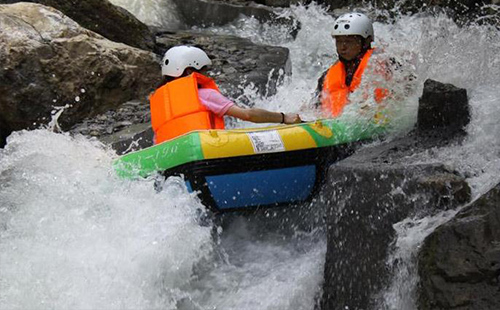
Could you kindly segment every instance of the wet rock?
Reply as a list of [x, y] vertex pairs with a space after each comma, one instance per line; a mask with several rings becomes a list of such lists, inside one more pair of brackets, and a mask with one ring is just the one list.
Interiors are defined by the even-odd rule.
[[60, 0], [32, 0], [24, 1], [0, 0], [0, 4], [10, 4], [20, 2], [32, 2], [52, 7], [56, 9], [72, 19], [85, 28], [93, 31], [113, 41], [123, 43], [135, 47], [148, 50], [153, 50], [154, 46], [154, 36], [148, 27], [123, 8], [116, 6], [105, 0], [88, 0], [82, 1]]
[[[137, 128], [133, 125], [147, 123], [150, 127], [150, 117], [149, 104], [145, 97], [144, 100], [130, 101], [124, 103], [117, 108], [98, 115], [94, 117], [88, 118], [72, 127], [70, 132], [74, 134], [79, 134], [88, 135], [90, 127], [94, 132], [94, 136], [103, 139], [107, 136], [112, 135], [122, 130], [128, 131]], [[132, 129], [128, 129], [129, 125]]]
[[261, 4], [273, 7], [289, 7], [292, 5], [296, 5], [300, 3], [310, 3], [311, 1], [288, 0], [287, 0], [257, 0], [254, 2]]
[[274, 7], [289, 7], [292, 5], [304, 4], [308, 4], [312, 2], [312, 0], [257, 0], [253, 1], [245, 0], [230, 0], [224, 2], [229, 2], [235, 4], [244, 5], [248, 5], [252, 3], [253, 2], [267, 6]]
[[[453, 208], [468, 201], [470, 197], [470, 189], [464, 178], [440, 164], [430, 165], [411, 163], [407, 157], [414, 152], [412, 139], [408, 139], [364, 149], [329, 169], [326, 185], [320, 195], [326, 210], [327, 234], [328, 243], [325, 264], [325, 276], [323, 290], [322, 309], [375, 309], [378, 303], [377, 294], [388, 283], [391, 273], [386, 264], [386, 258], [395, 235], [394, 224], [410, 216], [421, 214], [428, 214], [442, 209]], [[407, 144], [409, 152], [396, 146]]]
[[[230, 1], [210, 0], [174, 0], [175, 3], [185, 23], [189, 26], [218, 26], [230, 23], [241, 17], [241, 15], [253, 17], [263, 23], [279, 24], [286, 25], [291, 29], [291, 35], [295, 36], [300, 26], [296, 21], [289, 17], [281, 17], [277, 14], [275, 9], [250, 1], [234, 0]], [[282, 1], [284, 7], [289, 1]]]
[[419, 260], [418, 264], [420, 281], [418, 309], [426, 310], [465, 309], [478, 309], [491, 310], [500, 308], [500, 184], [469, 206], [460, 211], [452, 220], [436, 229], [433, 233], [426, 238], [419, 254]]
[[331, 10], [343, 8], [349, 6], [358, 6], [362, 5], [362, 1], [358, 0], [316, 0], [317, 3], [323, 5]]
[[107, 136], [101, 138], [101, 141], [111, 146], [116, 152], [119, 155], [149, 147], [153, 145], [153, 132], [150, 123], [141, 123], [130, 126], [123, 130]]
[[[399, 1], [395, 2], [400, 6], [400, 11], [407, 13], [417, 13], [422, 11], [422, 8], [429, 12], [445, 12], [460, 24], [468, 24], [472, 22], [487, 23], [494, 24], [500, 27], [500, 12], [488, 6], [492, 4], [498, 4], [498, 0], [482, 0], [478, 1], [474, 0], [418, 0], [416, 1], [406, 1], [402, 3]], [[395, 1], [388, 1], [390, 3]], [[478, 17], [482, 17], [479, 20]]]
[[[415, 155], [437, 147], [460, 143], [463, 136], [462, 128], [469, 122], [467, 117], [453, 119], [454, 113], [441, 107], [444, 98], [449, 98], [449, 89], [456, 91], [453, 86], [427, 81], [427, 94], [422, 95], [419, 117], [417, 128], [405, 137], [396, 139], [361, 149], [354, 155], [329, 168], [326, 184], [320, 195], [326, 213], [327, 233], [327, 247], [322, 305], [322, 309], [376, 309], [380, 302], [379, 293], [388, 283], [391, 273], [386, 264], [386, 259], [395, 236], [394, 224], [410, 216], [424, 216], [444, 209], [455, 208], [471, 200], [471, 191], [464, 177], [442, 164], [423, 164]], [[462, 104], [466, 106], [467, 95], [459, 90], [460, 98], [465, 99]]]
[[417, 128], [422, 133], [436, 130], [440, 131], [441, 137], [444, 131], [449, 135], [464, 134], [465, 126], [470, 122], [470, 114], [468, 102], [467, 93], [465, 89], [458, 88], [450, 84], [445, 84], [429, 79], [425, 81], [423, 93], [419, 101]]
[[32, 128], [49, 121], [54, 106], [69, 106], [58, 121], [66, 131], [71, 126], [87, 117], [93, 116], [116, 107], [124, 102], [137, 98], [144, 98], [159, 80], [158, 71], [158, 60], [154, 54], [119, 43], [112, 42], [93, 32], [83, 28], [55, 9], [34, 3], [18, 3], [9, 5], [0, 5], [0, 54], [3, 55], [0, 70], [0, 112], [5, 135], [15, 130]]
[[[471, 24], [469, 23], [490, 24], [500, 27], [500, 12], [496, 8], [490, 5], [500, 4], [498, 0], [423, 0], [375, 0], [370, 2], [378, 8], [387, 10], [389, 15], [395, 16], [402, 14], [415, 14], [423, 12], [432, 14], [441, 13], [445, 13], [461, 25]], [[354, 8], [358, 10], [366, 6], [366, 1], [360, 0], [316, 0], [315, 2], [329, 8], [330, 12], [341, 8], [344, 11], [351, 11], [345, 8]]]

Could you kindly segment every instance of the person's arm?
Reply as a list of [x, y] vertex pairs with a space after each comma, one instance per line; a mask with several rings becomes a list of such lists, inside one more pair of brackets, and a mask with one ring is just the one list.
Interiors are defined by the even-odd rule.
[[287, 113], [271, 112], [263, 109], [255, 108], [246, 109], [233, 105], [226, 111], [225, 115], [235, 117], [247, 121], [257, 123], [279, 123], [292, 124], [301, 122], [300, 115], [292, 113]]
[[211, 111], [219, 116], [228, 115], [247, 121], [258, 123], [283, 123], [287, 124], [300, 123], [301, 120], [298, 114], [287, 114], [276, 112], [272, 112], [262, 109], [253, 108], [249, 109], [241, 108], [237, 106], [230, 100], [215, 90], [211, 89], [200, 89], [198, 90], [200, 102]]

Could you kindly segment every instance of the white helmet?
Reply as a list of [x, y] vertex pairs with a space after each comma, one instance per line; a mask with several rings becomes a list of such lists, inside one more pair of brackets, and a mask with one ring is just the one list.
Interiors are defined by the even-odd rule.
[[353, 12], [344, 14], [337, 18], [334, 25], [334, 29], [331, 36], [359, 35], [366, 39], [367, 37], [371, 36], [372, 40], [374, 40], [374, 35], [373, 26], [371, 20], [365, 15], [361, 13]]
[[181, 76], [186, 68], [192, 67], [198, 70], [207, 65], [211, 65], [211, 61], [205, 52], [201, 49], [196, 47], [190, 46], [176, 46], [169, 49], [165, 54], [162, 61], [162, 75], [165, 75], [173, 77], [177, 77]]

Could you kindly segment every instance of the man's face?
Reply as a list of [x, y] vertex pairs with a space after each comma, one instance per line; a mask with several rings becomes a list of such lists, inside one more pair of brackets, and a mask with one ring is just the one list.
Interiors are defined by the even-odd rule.
[[362, 40], [360, 36], [352, 35], [347, 36], [338, 36], [334, 37], [336, 43], [336, 47], [338, 55], [343, 58], [349, 61], [354, 59], [361, 53], [362, 49]]

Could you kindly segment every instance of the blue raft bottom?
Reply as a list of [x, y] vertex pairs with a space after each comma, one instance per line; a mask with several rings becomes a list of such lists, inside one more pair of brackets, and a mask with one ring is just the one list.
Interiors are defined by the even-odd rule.
[[[212, 196], [219, 209], [223, 210], [230, 209], [253, 208], [261, 206], [275, 205], [298, 202], [306, 200], [310, 196], [315, 184], [317, 178], [315, 165], [305, 165], [286, 168], [275, 169], [237, 173], [224, 174], [212, 176], [206, 176], [207, 185]], [[187, 188], [191, 192], [193, 191], [190, 182], [186, 181]]]

